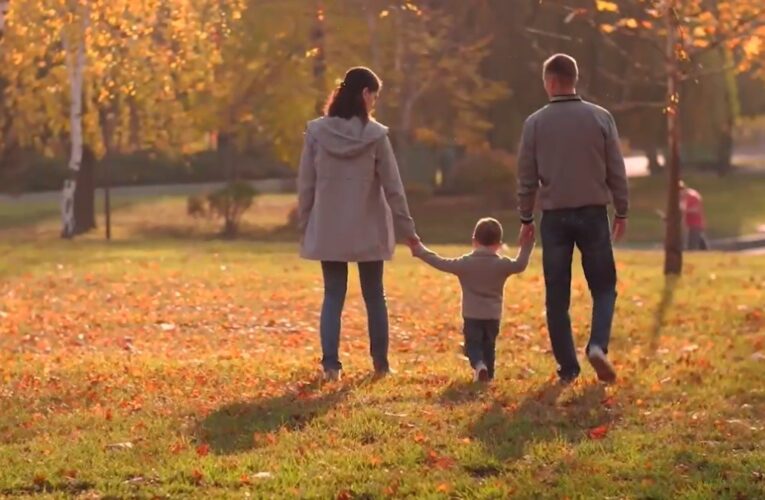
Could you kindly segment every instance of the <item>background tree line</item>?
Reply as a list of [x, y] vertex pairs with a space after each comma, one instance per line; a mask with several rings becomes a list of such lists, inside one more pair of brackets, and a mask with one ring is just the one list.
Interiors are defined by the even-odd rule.
[[[12, 0], [5, 3], [0, 51], [0, 176], [4, 189], [24, 188], [24, 171], [56, 180], [68, 178], [80, 188], [73, 207], [81, 209], [77, 224], [64, 233], [77, 233], [93, 227], [93, 189], [110, 175], [125, 183], [134, 165], [142, 161], [170, 171], [165, 180], [197, 178], [187, 172], [205, 170], [204, 180], [258, 176], [259, 166], [276, 175], [283, 173], [275, 164], [295, 165], [305, 121], [318, 114], [326, 97], [347, 67], [360, 64], [372, 66], [385, 80], [378, 118], [390, 126], [406, 179], [427, 189], [460, 175], [460, 165], [476, 166], [462, 160], [483, 150], [514, 152], [524, 118], [546, 101], [540, 84], [542, 60], [553, 52], [566, 51], [578, 58], [582, 71], [581, 94], [612, 109], [630, 146], [646, 151], [659, 172], [658, 153], [666, 149], [666, 80], [661, 25], [645, 12], [647, 3], [661, 9], [666, 2], [610, 2], [598, 0], [189, 0], [108, 1], [44, 0], [30, 4]], [[678, 106], [683, 132], [681, 155], [687, 167], [726, 169], [730, 166], [733, 126], [738, 115], [762, 113], [763, 86], [756, 63], [763, 47], [757, 31], [763, 21], [756, 1], [692, 0], [680, 3], [692, 37], [711, 45], [692, 63], [702, 69], [680, 83], [685, 97]], [[736, 28], [724, 16], [755, 16], [733, 43], [717, 43], [713, 34]], [[495, 156], [485, 161], [502, 169], [509, 163]]]

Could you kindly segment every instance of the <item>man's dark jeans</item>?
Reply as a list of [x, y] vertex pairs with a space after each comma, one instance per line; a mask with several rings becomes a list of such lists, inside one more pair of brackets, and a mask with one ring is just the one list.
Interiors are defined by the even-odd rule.
[[464, 318], [464, 329], [465, 353], [469, 360], [472, 367], [476, 368], [478, 363], [482, 362], [486, 365], [490, 379], [494, 379], [495, 357], [495, 351], [496, 339], [499, 332], [500, 324], [500, 320]]
[[[341, 318], [347, 290], [348, 262], [321, 262], [324, 280], [324, 298], [320, 323], [320, 333], [323, 356], [322, 365], [325, 370], [341, 370], [342, 365], [339, 359], [339, 350]], [[389, 328], [387, 307], [383, 283], [384, 262], [380, 261], [364, 262], [358, 264], [362, 292], [367, 311], [370, 342], [370, 353], [373, 359], [375, 371], [385, 371], [389, 369], [388, 360]]]
[[616, 271], [611, 240], [610, 226], [606, 207], [595, 206], [581, 208], [545, 211], [542, 218], [541, 229], [543, 248], [543, 262], [546, 290], [546, 304], [548, 328], [554, 356], [559, 366], [558, 373], [562, 379], [572, 379], [579, 375], [580, 370], [575, 347], [569, 313], [571, 290], [571, 271], [573, 251], [575, 244], [582, 254], [582, 265], [593, 300], [592, 327], [587, 350], [595, 344], [607, 352], [610, 338], [616, 298]]

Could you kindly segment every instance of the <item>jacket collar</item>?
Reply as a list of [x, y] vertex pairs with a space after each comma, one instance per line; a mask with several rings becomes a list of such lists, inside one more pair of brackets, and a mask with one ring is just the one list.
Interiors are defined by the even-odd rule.
[[479, 246], [472, 251], [472, 255], [479, 256], [498, 256], [497, 252], [494, 251], [486, 247], [483, 247]]
[[550, 98], [550, 103], [568, 102], [575, 101], [582, 101], [582, 99], [579, 95], [575, 94], [570, 94], [566, 95], [557, 95]]

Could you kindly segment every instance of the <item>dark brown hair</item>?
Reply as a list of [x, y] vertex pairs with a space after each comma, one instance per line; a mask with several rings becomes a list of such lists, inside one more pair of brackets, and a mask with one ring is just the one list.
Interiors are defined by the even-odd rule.
[[349, 119], [356, 116], [365, 121], [369, 120], [369, 114], [363, 99], [363, 91], [366, 87], [371, 92], [378, 92], [382, 86], [382, 82], [378, 76], [371, 70], [365, 67], [355, 67], [348, 70], [345, 75], [343, 82], [333, 91], [328, 100], [325, 109], [325, 116], [334, 116]]
[[576, 84], [579, 76], [577, 61], [572, 57], [566, 54], [559, 53], [552, 56], [545, 61], [543, 68], [543, 77], [552, 76], [557, 77], [561, 84], [572, 86]]
[[500, 244], [502, 242], [503, 234], [503, 228], [499, 221], [493, 218], [482, 218], [476, 224], [473, 237], [481, 246], [492, 246]]

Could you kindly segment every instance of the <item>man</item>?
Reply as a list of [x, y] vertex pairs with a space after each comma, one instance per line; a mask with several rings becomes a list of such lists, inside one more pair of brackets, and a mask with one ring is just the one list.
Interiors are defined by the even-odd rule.
[[709, 246], [705, 231], [706, 229], [706, 223], [703, 208], [703, 202], [702, 197], [698, 191], [689, 187], [682, 181], [680, 181], [680, 208], [683, 214], [687, 233], [687, 250], [708, 250]]
[[[626, 232], [629, 203], [629, 190], [625, 166], [616, 125], [612, 115], [605, 109], [584, 101], [577, 94], [578, 69], [576, 61], [568, 55], [556, 54], [544, 63], [543, 82], [551, 102], [527, 119], [524, 125], [518, 160], [518, 194], [523, 236], [535, 233], [534, 212], [537, 193], [543, 214], [541, 225], [548, 329], [561, 383], [570, 383], [578, 377], [580, 370], [569, 317], [572, 257], [574, 246], [578, 247], [582, 255], [582, 264], [593, 300], [592, 330], [586, 353], [600, 380], [609, 383], [616, 381], [616, 372], [607, 357], [616, 297], [616, 272], [611, 240], [620, 240]], [[607, 207], [613, 201], [615, 215], [612, 231], [609, 225]]]

